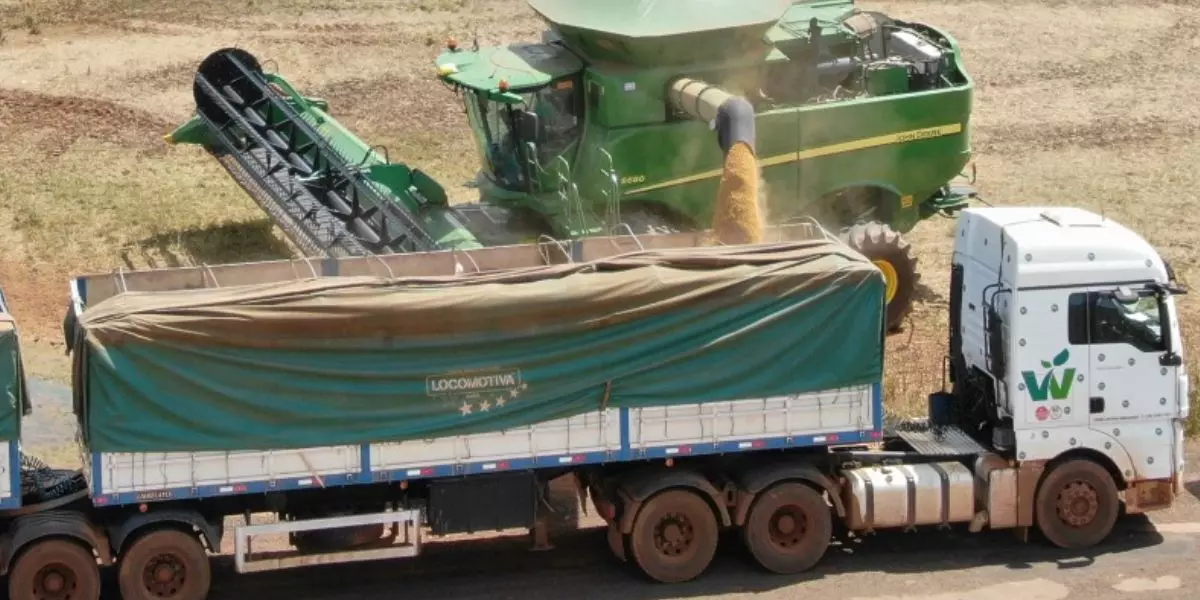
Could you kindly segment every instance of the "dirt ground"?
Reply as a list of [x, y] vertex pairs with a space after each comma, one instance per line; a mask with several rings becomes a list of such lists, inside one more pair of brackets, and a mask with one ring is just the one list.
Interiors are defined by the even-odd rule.
[[[367, 141], [387, 146], [392, 157], [421, 167], [441, 181], [456, 200], [469, 200], [474, 192], [465, 185], [478, 165], [461, 108], [452, 93], [436, 82], [433, 61], [447, 36], [489, 44], [538, 38], [543, 27], [521, 0], [235, 0], [148, 1], [140, 0], [0, 0], [0, 280], [23, 326], [32, 374], [65, 382], [67, 371], [60, 330], [70, 274], [118, 269], [280, 258], [289, 248], [256, 205], [198, 147], [168, 147], [161, 137], [192, 114], [191, 76], [198, 62], [212, 50], [232, 44], [247, 48], [310, 94], [327, 97], [336, 116]], [[862, 2], [863, 6], [943, 26], [959, 38], [978, 84], [972, 128], [982, 196], [993, 204], [1064, 204], [1096, 209], [1142, 232], [1173, 263], [1185, 285], [1196, 277], [1200, 215], [1190, 204], [1199, 180], [1200, 63], [1188, 59], [1200, 45], [1191, 27], [1200, 23], [1200, 5], [1183, 2], [1060, 0], [1037, 2], [895, 0]], [[898, 411], [920, 409], [925, 393], [941, 385], [938, 365], [944, 351], [949, 259], [953, 221], [934, 218], [909, 234], [920, 256], [924, 287], [909, 330], [890, 339], [889, 404]], [[1200, 304], [1188, 296], [1182, 300], [1191, 372], [1197, 373]]]
[[[329, 99], [334, 115], [365, 140], [388, 147], [391, 155], [435, 175], [458, 201], [473, 198], [466, 184], [478, 165], [460, 104], [434, 78], [433, 60], [447, 36], [493, 44], [537, 38], [543, 26], [521, 0], [0, 0], [0, 281], [22, 324], [30, 370], [36, 377], [64, 383], [68, 375], [60, 327], [72, 273], [284, 257], [289, 248], [255, 204], [199, 148], [167, 146], [161, 137], [192, 115], [191, 76], [202, 57], [221, 46], [244, 46], [291, 79], [303, 92]], [[942, 26], [959, 38], [977, 85], [972, 129], [982, 194], [991, 204], [1063, 204], [1096, 209], [1138, 230], [1172, 262], [1185, 286], [1198, 277], [1200, 213], [1191, 206], [1199, 185], [1200, 63], [1191, 59], [1199, 48], [1200, 3], [1132, 0], [961, 1], [899, 0], [860, 2], [866, 7]], [[889, 536], [853, 566], [839, 558], [802, 592], [795, 581], [771, 584], [726, 566], [704, 586], [683, 590], [687, 597], [719, 593], [792, 597], [808, 594], [888, 598], [1067, 597], [1056, 588], [995, 588], [1013, 574], [1012, 554], [1051, 569], [1063, 556], [1041, 550], [940, 540], [925, 549]], [[593, 531], [583, 537], [592, 554], [567, 555], [565, 566], [518, 552], [520, 542], [501, 540], [476, 552], [479, 569], [460, 579], [464, 562], [456, 559], [410, 596], [444, 598], [451, 583], [454, 597], [558, 597], [568, 584], [583, 597], [667, 597], [665, 592], [609, 579], [602, 543]], [[889, 341], [889, 404], [897, 410], [920, 409], [924, 393], [941, 385], [937, 366], [944, 351], [952, 220], [925, 221], [910, 235], [921, 261], [925, 287], [908, 330]], [[365, 597], [375, 593], [338, 582], [328, 568], [309, 578], [217, 578], [214, 597]], [[60, 464], [73, 458], [70, 408], [56, 387], [38, 423], [37, 450]], [[1191, 373], [1200, 372], [1200, 304], [1192, 297], [1182, 299]], [[396, 568], [389, 563], [338, 574], [375, 581], [367, 586], [390, 598]], [[1191, 537], [1154, 555], [1157, 566], [1183, 564], [1196, 550]], [[1081, 594], [1110, 598], [1092, 569], [1069, 584]], [[1100, 563], [1137, 572], [1142, 554]], [[561, 587], [529, 572], [536, 565], [564, 576]], [[950, 575], [913, 576], [943, 561]], [[961, 594], [920, 595], [918, 589], [965, 589]], [[1114, 551], [1129, 553], [1145, 539], [1133, 536]], [[516, 578], [502, 593], [491, 586], [508, 575]]]

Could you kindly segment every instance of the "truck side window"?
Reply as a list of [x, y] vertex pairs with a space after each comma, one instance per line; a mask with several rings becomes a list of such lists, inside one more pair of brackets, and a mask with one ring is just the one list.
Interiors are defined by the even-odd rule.
[[1073, 293], [1069, 298], [1068, 325], [1069, 342], [1075, 345], [1098, 344], [1128, 344], [1144, 352], [1165, 352], [1167, 349], [1162, 336], [1159, 320], [1159, 306], [1156, 296], [1143, 296], [1128, 302], [1119, 301], [1112, 293], [1104, 292]]

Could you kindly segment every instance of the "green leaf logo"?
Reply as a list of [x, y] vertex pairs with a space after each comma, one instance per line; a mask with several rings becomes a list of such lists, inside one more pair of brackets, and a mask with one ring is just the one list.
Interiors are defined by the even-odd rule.
[[1043, 368], [1049, 369], [1053, 367], [1053, 366], [1050, 362], [1046, 361], [1042, 360], [1044, 361], [1041, 361], [1041, 366], [1042, 364]]
[[[1061, 366], [1066, 363], [1069, 358], [1069, 349], [1065, 349], [1053, 358], [1053, 366]], [[1045, 365], [1048, 367], [1050, 365]]]

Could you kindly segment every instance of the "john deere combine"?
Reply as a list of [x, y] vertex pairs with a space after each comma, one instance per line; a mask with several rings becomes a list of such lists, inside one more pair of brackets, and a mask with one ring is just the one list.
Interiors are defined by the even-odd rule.
[[[877, 262], [888, 281], [888, 324], [894, 328], [910, 309], [918, 275], [910, 247], [901, 237], [923, 218], [964, 208], [973, 191], [951, 184], [970, 160], [969, 121], [973, 86], [954, 38], [929, 26], [856, 9], [852, 0], [711, 0], [681, 12], [677, 3], [648, 0], [527, 0], [550, 26], [541, 43], [465, 49], [452, 41], [436, 62], [440, 79], [459, 92], [484, 166], [477, 179], [481, 203], [449, 207], [445, 190], [425, 172], [390, 160], [335, 122], [323, 101], [301, 95], [280, 75], [263, 72], [258, 61], [244, 50], [222, 49], [203, 61], [194, 80], [197, 115], [167, 139], [205, 145], [306, 253], [316, 255], [382, 253], [511, 243], [537, 233], [570, 238], [610, 233], [621, 224], [636, 232], [710, 227], [728, 137], [750, 135], [761, 170], [761, 209], [775, 223], [810, 216], [837, 230], [853, 246]], [[748, 124], [721, 110], [730, 98], [753, 110]]]

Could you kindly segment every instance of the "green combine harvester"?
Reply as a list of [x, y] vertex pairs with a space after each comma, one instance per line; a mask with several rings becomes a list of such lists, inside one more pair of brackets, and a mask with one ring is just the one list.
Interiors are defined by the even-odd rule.
[[[676, 3], [647, 0], [527, 0], [550, 27], [541, 43], [465, 49], [452, 39], [436, 62], [439, 78], [461, 96], [483, 166], [477, 177], [480, 203], [449, 205], [445, 188], [423, 171], [390, 159], [336, 122], [324, 101], [302, 95], [281, 75], [264, 72], [256, 58], [242, 49], [220, 49], [203, 61], [193, 82], [198, 115], [168, 136], [170, 142], [203, 144], [307, 255], [334, 256], [472, 248], [516, 243], [543, 235], [559, 238], [710, 228], [722, 172], [724, 141], [748, 131], [761, 168], [761, 208], [772, 223], [813, 217], [875, 262], [887, 279], [888, 327], [894, 330], [911, 308], [919, 274], [910, 245], [901, 238], [921, 220], [965, 208], [975, 191], [954, 183], [971, 159], [969, 124], [973, 86], [954, 38], [932, 27], [857, 9], [852, 0], [766, 1], [712, 0], [680, 13]], [[734, 102], [754, 108], [752, 123], [739, 121]]]

